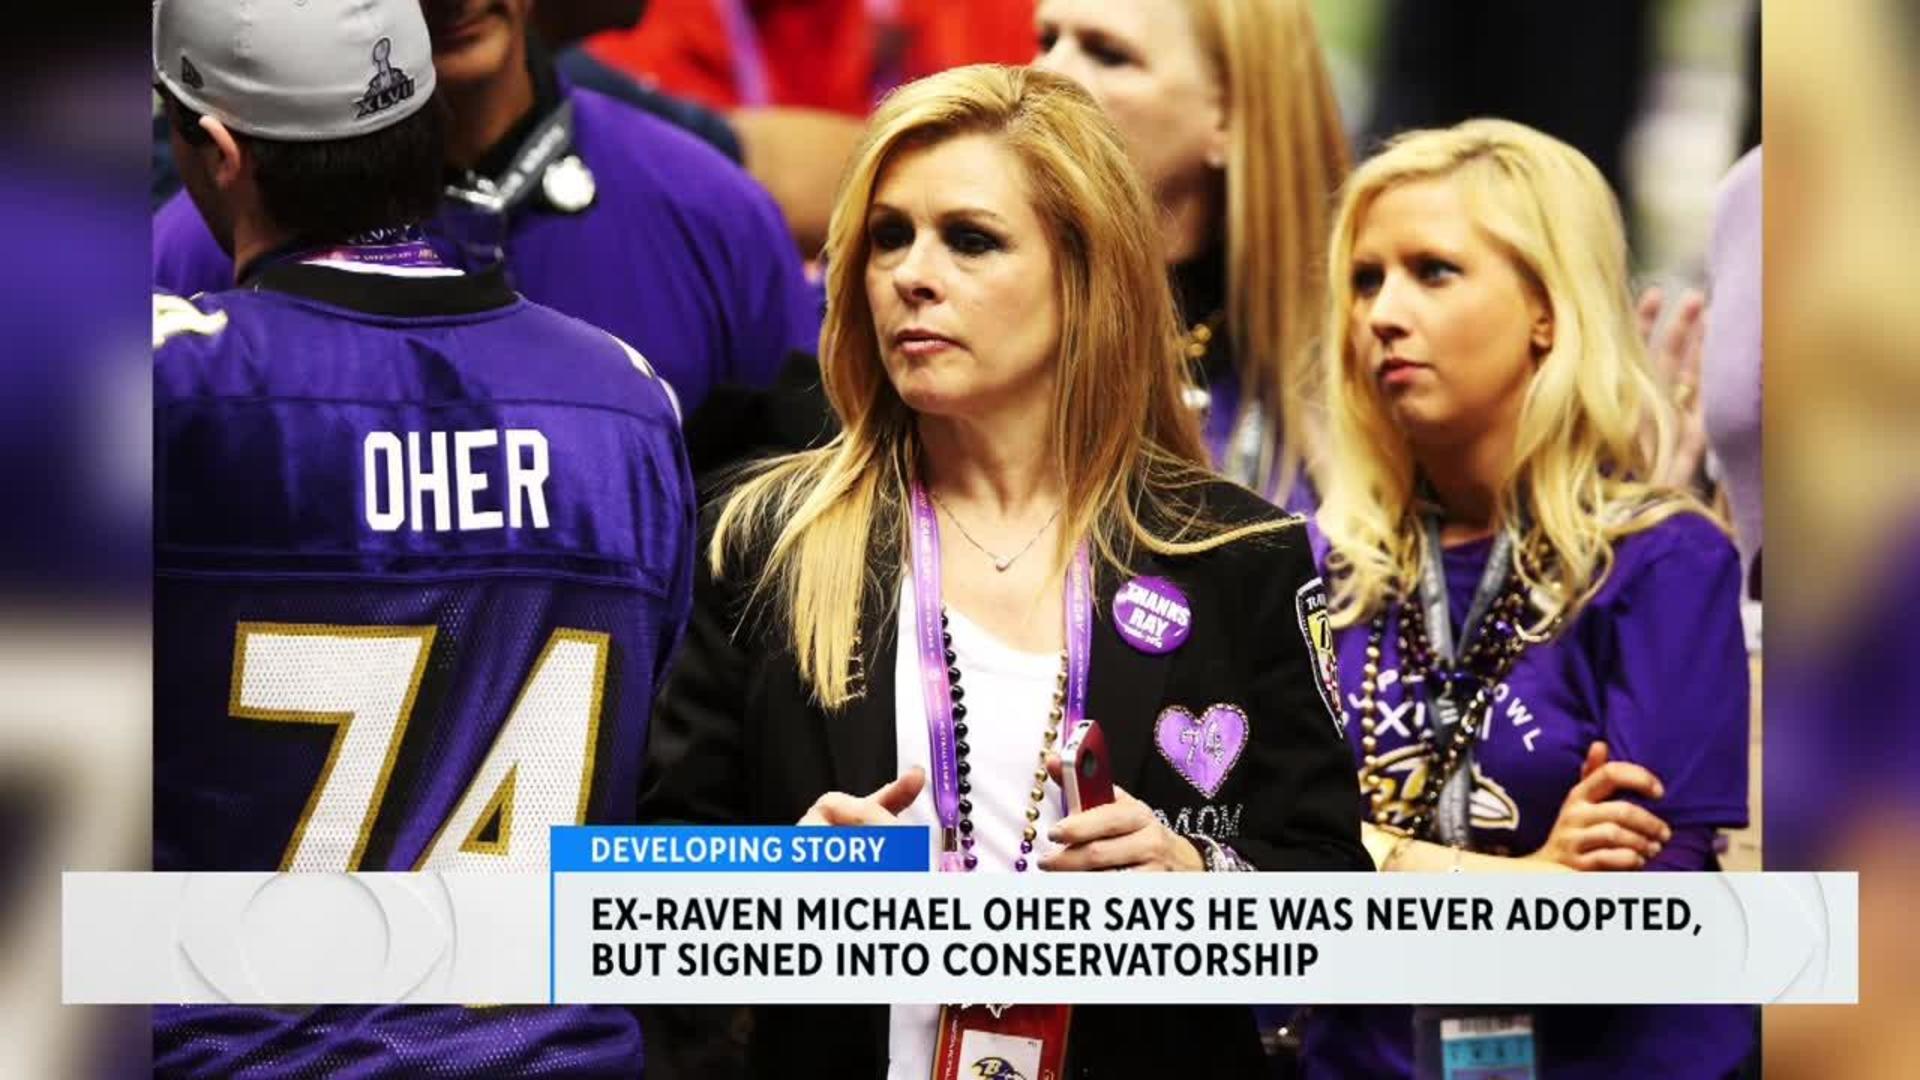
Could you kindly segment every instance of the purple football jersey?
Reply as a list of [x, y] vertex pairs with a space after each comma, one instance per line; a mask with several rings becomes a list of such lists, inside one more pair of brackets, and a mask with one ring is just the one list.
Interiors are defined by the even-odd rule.
[[[1594, 740], [1607, 741], [1612, 760], [1643, 764], [1662, 779], [1666, 797], [1647, 806], [1676, 830], [1734, 828], [1747, 824], [1749, 675], [1739, 611], [1739, 557], [1727, 536], [1704, 517], [1684, 513], [1619, 542], [1612, 570], [1596, 596], [1552, 643], [1528, 648], [1492, 695], [1492, 711], [1476, 744], [1470, 813], [1474, 849], [1504, 855], [1526, 855], [1542, 847]], [[1754, 1009], [1714, 1006], [1535, 1009], [1540, 1076], [1557, 1079], [1641, 1075], [1717, 1078], [1730, 1074], [1751, 1050], [1755, 1035]], [[1316, 1008], [1307, 1027], [1308, 1076], [1413, 1076], [1412, 1010], [1408, 1006]], [[1427, 760], [1418, 740], [1430, 723], [1428, 705], [1402, 684], [1395, 633], [1382, 642], [1376, 731], [1378, 754], [1395, 793], [1422, 786]], [[1359, 766], [1361, 678], [1369, 632], [1365, 622], [1340, 631], [1336, 641], [1350, 737]], [[1457, 634], [1492, 548], [1490, 540], [1447, 549], [1443, 562]]]
[[[610, 331], [639, 349], [666, 379], [689, 414], [722, 382], [761, 387], [772, 382], [791, 352], [816, 350], [822, 312], [820, 293], [807, 283], [781, 211], [751, 176], [699, 139], [657, 117], [593, 91], [561, 87], [574, 109], [573, 148], [591, 171], [596, 190], [590, 206], [570, 214], [533, 199], [513, 213], [503, 244], [511, 284], [527, 298]], [[155, 288], [185, 296], [231, 288], [234, 269], [183, 190], [158, 210], [153, 221], [153, 274]], [[450, 263], [467, 259], [451, 209], [427, 226], [430, 240]]]
[[[154, 867], [161, 870], [544, 870], [549, 825], [632, 821], [651, 698], [684, 627], [689, 604], [695, 504], [672, 400], [638, 354], [604, 332], [515, 296], [498, 275], [401, 275], [287, 260], [268, 266], [243, 289], [186, 300], [156, 297]], [[213, 1007], [155, 1010], [156, 1065], [189, 1076], [634, 1075], [640, 1064], [637, 1022], [623, 1008], [326, 1008], [293, 1010]]]

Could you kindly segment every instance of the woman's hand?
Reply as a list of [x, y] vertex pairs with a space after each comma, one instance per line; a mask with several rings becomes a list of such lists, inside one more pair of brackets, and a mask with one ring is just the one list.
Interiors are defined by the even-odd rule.
[[1608, 800], [1615, 792], [1636, 792], [1657, 800], [1665, 795], [1659, 777], [1641, 766], [1608, 760], [1608, 747], [1603, 741], [1591, 744], [1580, 780], [1568, 794], [1548, 840], [1531, 858], [1554, 862], [1579, 871], [1642, 869], [1671, 837], [1671, 830], [1662, 820], [1644, 808], [1622, 800]]
[[1657, 339], [1653, 333], [1665, 303], [1664, 293], [1657, 285], [1643, 292], [1636, 309], [1641, 336], [1646, 343], [1657, 374], [1674, 406], [1677, 422], [1665, 468], [1655, 482], [1689, 490], [1697, 480], [1708, 448], [1702, 401], [1699, 394], [1705, 325], [1706, 296], [1697, 289], [1687, 289], [1679, 298], [1676, 309]]
[[[1039, 869], [1050, 872], [1101, 870], [1165, 871], [1203, 871], [1205, 865], [1193, 844], [1161, 823], [1151, 809], [1116, 785], [1114, 802], [1065, 817], [1048, 831], [1048, 838], [1063, 847], [1038, 861]], [[1060, 757], [1049, 754], [1048, 769], [1057, 784], [1060, 780]]]
[[912, 804], [926, 784], [926, 773], [915, 765], [866, 797], [857, 797], [841, 792], [829, 792], [819, 797], [797, 825], [888, 825], [897, 823], [897, 816]]

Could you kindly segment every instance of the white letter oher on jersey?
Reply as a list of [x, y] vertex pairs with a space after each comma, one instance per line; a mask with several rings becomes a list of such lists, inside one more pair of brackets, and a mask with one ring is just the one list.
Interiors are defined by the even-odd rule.
[[[370, 529], [391, 533], [407, 526], [414, 532], [475, 531], [548, 527], [549, 516], [544, 486], [550, 475], [549, 442], [541, 430], [525, 429], [417, 432], [398, 432], [372, 431], [364, 435], [362, 451], [363, 514]], [[485, 506], [487, 492], [500, 491], [505, 506]]]

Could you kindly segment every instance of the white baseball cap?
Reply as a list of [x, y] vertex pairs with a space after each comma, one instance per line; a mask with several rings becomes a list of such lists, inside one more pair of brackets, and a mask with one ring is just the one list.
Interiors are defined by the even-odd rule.
[[436, 83], [431, 42], [419, 0], [155, 0], [153, 7], [153, 61], [157, 80], [189, 109], [218, 118], [231, 129], [257, 137], [288, 141], [319, 141], [349, 138], [381, 130], [411, 115], [429, 101]]

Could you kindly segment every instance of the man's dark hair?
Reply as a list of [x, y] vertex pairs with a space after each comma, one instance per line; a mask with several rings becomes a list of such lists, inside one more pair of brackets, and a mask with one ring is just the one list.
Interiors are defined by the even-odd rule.
[[[274, 140], [234, 132], [235, 140], [254, 156], [256, 178], [267, 211], [275, 223], [303, 241], [336, 242], [376, 229], [417, 223], [433, 215], [443, 193], [447, 116], [445, 103], [436, 95], [413, 114], [376, 132], [344, 139], [310, 142]], [[172, 125], [190, 145], [205, 146], [211, 139], [199, 125], [200, 115], [167, 92], [167, 109]]]

